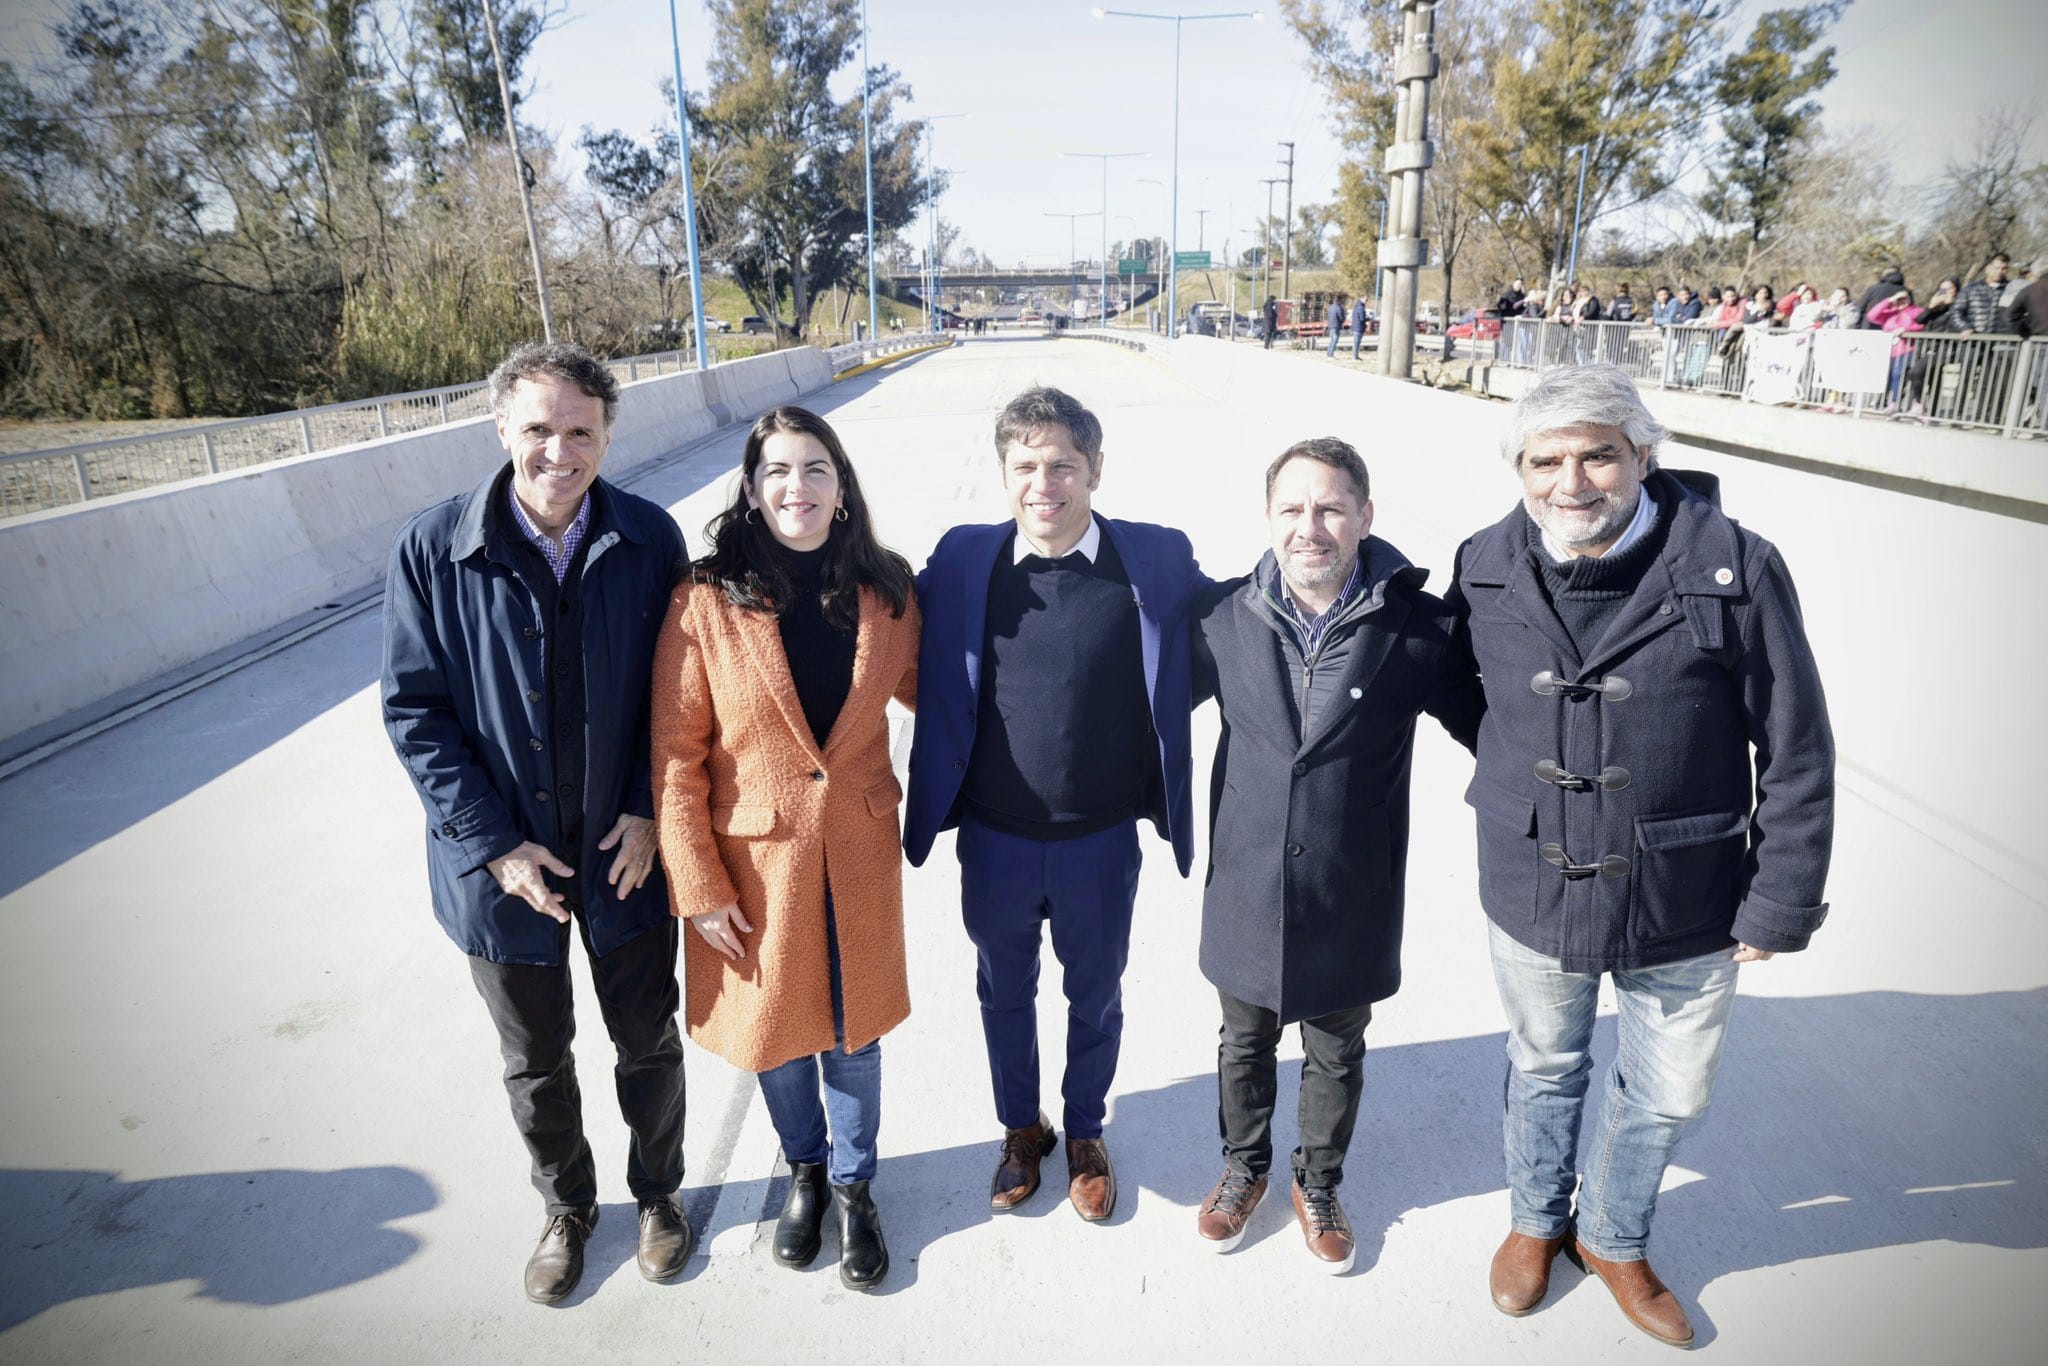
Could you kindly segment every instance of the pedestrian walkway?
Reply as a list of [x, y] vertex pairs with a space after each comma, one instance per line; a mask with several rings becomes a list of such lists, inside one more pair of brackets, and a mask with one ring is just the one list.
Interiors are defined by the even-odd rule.
[[[884, 1046], [883, 1164], [874, 1185], [895, 1262], [883, 1294], [847, 1295], [827, 1252], [803, 1273], [773, 1263], [761, 1219], [781, 1203], [774, 1137], [750, 1079], [691, 1047], [685, 1200], [704, 1248], [674, 1285], [640, 1280], [605, 1038], [580, 968], [584, 1096], [606, 1201], [584, 1284], [561, 1308], [528, 1305], [517, 1280], [541, 1221], [499, 1082], [495, 1040], [462, 962], [427, 908], [418, 806], [378, 723], [378, 614], [356, 616], [0, 783], [0, 1038], [0, 1184], [0, 1361], [619, 1361], [1018, 1363], [1101, 1361], [1632, 1362], [1671, 1359], [1567, 1266], [1542, 1311], [1509, 1320], [1486, 1301], [1486, 1263], [1507, 1225], [1498, 1134], [1502, 1031], [1475, 894], [1469, 759], [1426, 723], [1417, 747], [1405, 984], [1368, 1031], [1367, 1093], [1342, 1195], [1361, 1243], [1354, 1272], [1332, 1279], [1310, 1263], [1282, 1198], [1265, 1202], [1238, 1252], [1218, 1258], [1194, 1237], [1195, 1210], [1220, 1170], [1213, 1092], [1216, 1000], [1195, 967], [1202, 854], [1186, 882], [1149, 831], [1125, 1001], [1128, 1031], [1106, 1136], [1122, 1185], [1114, 1218], [1088, 1227], [1061, 1200], [1062, 1167], [1019, 1213], [987, 1211], [996, 1144], [950, 835], [906, 882], [913, 1016]], [[1779, 544], [1797, 577], [1845, 760], [1830, 921], [1809, 951], [1746, 969], [1716, 1108], [1671, 1171], [1652, 1248], [1712, 1355], [1738, 1363], [2037, 1362], [2048, 1315], [2048, 864], [2040, 850], [2047, 658], [2027, 585], [2048, 557], [2043, 525], [1711, 453], [1671, 450], [1665, 460], [1721, 474], [1727, 510]], [[918, 564], [947, 525], [1005, 516], [989, 430], [1000, 402], [1033, 381], [1068, 387], [1104, 417], [1102, 513], [1184, 526], [1211, 574], [1243, 573], [1264, 546], [1260, 472], [1290, 440], [1331, 432], [1358, 443], [1372, 468], [1378, 531], [1445, 582], [1460, 537], [1512, 507], [1518, 487], [1493, 446], [1502, 406], [1281, 360], [1220, 390], [1155, 357], [1081, 340], [982, 339], [832, 387], [815, 398], [847, 441], [883, 535]], [[670, 507], [698, 548], [744, 434], [732, 430], [632, 481]], [[1043, 980], [1042, 1051], [1058, 1057], [1063, 1014], [1053, 971]], [[1278, 1142], [1290, 1144], [1298, 1046], [1284, 1052]], [[1196, 722], [1198, 812], [1217, 724], [1206, 709]]]

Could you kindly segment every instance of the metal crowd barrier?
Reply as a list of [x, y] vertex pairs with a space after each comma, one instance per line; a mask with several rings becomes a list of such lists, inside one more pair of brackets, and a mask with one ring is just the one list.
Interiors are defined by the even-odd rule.
[[[0, 454], [0, 519], [406, 433], [486, 415], [490, 411], [485, 383], [476, 382], [194, 426], [154, 435], [107, 440], [39, 451]], [[623, 384], [693, 368], [691, 352], [674, 350], [610, 360], [607, 365]], [[929, 334], [911, 334], [857, 346], [887, 351], [929, 342]]]
[[[1821, 385], [1810, 349], [1785, 402], [1853, 415], [1892, 413], [2010, 436], [2048, 435], [2048, 339], [1924, 332], [1884, 336], [1894, 354], [1884, 387], [1857, 392], [1834, 391]], [[1506, 319], [1493, 353], [1496, 365], [1539, 370], [1598, 361], [1619, 365], [1637, 379], [1664, 388], [1743, 398], [1749, 389], [1752, 351], [1744, 333], [1730, 334], [1706, 324], [1692, 323], [1660, 328], [1642, 322], [1566, 325], [1545, 319]], [[1782, 329], [1760, 332], [1762, 338], [1784, 338]]]

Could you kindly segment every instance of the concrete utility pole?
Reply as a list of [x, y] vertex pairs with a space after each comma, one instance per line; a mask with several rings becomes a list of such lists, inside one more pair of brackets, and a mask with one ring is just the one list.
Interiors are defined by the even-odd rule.
[[1205, 250], [1205, 228], [1206, 216], [1211, 210], [1204, 208], [1194, 210], [1198, 218], [1198, 242], [1197, 247], [1198, 251]]
[[1430, 87], [1439, 67], [1433, 44], [1435, 0], [1402, 0], [1403, 32], [1395, 63], [1394, 81], [1398, 86], [1394, 141], [1385, 153], [1384, 168], [1390, 180], [1389, 236], [1383, 235], [1378, 248], [1378, 265], [1391, 272], [1380, 341], [1381, 374], [1406, 379], [1412, 375], [1419, 269], [1427, 259], [1427, 241], [1421, 237], [1424, 172], [1433, 162], [1433, 147], [1427, 134]]
[[1284, 141], [1278, 144], [1287, 148], [1285, 215], [1282, 234], [1283, 266], [1282, 297], [1291, 297], [1291, 266], [1292, 262], [1291, 237], [1293, 231], [1292, 214], [1292, 188], [1294, 168], [1294, 142]]
[[1272, 232], [1272, 205], [1273, 187], [1283, 182], [1283, 177], [1266, 178], [1262, 182], [1267, 188], [1267, 212], [1261, 235], [1263, 243], [1261, 264], [1264, 270], [1265, 280], [1264, 295], [1272, 297], [1271, 258], [1273, 253]]
[[507, 140], [511, 153], [525, 225], [531, 251], [545, 340], [551, 342], [555, 339], [542, 250], [533, 213], [528, 182], [528, 168], [520, 148], [507, 76], [500, 48], [498, 31], [491, 0], [483, 0], [484, 15], [499, 86]]

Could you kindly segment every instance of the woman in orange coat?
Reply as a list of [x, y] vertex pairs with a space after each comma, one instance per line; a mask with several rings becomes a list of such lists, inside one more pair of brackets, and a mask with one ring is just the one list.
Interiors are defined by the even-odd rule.
[[711, 528], [713, 547], [676, 591], [656, 657], [652, 714], [657, 820], [674, 912], [697, 931], [686, 939], [687, 1032], [700, 1045], [757, 1074], [793, 1178], [773, 1244], [778, 1261], [801, 1268], [818, 1254], [828, 1175], [841, 1236], [840, 1278], [851, 1290], [873, 1289], [889, 1262], [869, 1184], [876, 1168], [881, 1036], [908, 1016], [898, 812], [902, 791], [891, 770], [886, 705], [891, 696], [914, 702], [919, 623], [908, 562], [876, 541], [856, 475], [836, 434], [818, 415], [783, 405], [757, 419], [745, 445], [739, 490]]

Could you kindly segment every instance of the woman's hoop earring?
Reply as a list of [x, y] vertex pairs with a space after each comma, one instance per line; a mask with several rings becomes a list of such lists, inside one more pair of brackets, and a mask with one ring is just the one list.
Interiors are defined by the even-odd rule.
[[756, 515], [757, 510], [754, 506], [749, 506], [743, 517], [743, 522], [748, 525], [753, 525], [758, 524], [758, 519]]
[[835, 511], [835, 520], [843, 523], [849, 520], [849, 516], [846, 509], [843, 504], [837, 507]]

